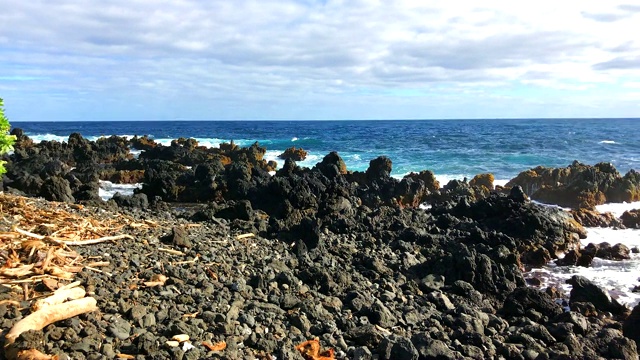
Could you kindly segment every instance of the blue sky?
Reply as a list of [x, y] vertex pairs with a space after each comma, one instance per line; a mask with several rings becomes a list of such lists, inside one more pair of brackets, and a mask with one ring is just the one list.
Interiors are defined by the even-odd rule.
[[445, 2], [432, 0], [236, 0], [232, 1], [168, 0], [60, 0], [56, 1], [34, 0], [15, 2], [0, 1], [0, 95], [5, 101], [6, 113], [11, 120], [28, 120], [259, 119], [388, 119], [566, 117], [640, 117], [640, 6], [631, 1], [574, 0], [525, 2], [504, 0], [454, 0]]

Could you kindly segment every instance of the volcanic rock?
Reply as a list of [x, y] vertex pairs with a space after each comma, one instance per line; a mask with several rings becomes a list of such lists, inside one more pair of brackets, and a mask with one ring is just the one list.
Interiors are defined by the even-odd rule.
[[553, 168], [537, 167], [521, 173], [505, 185], [506, 189], [519, 184], [531, 198], [545, 203], [554, 204], [565, 207], [591, 209], [595, 206], [607, 202], [632, 202], [640, 199], [640, 175], [632, 169], [623, 178], [612, 164], [606, 163], [601, 163], [591, 166], [576, 161], [566, 168]]
[[285, 160], [287, 159], [291, 159], [295, 161], [301, 161], [305, 160], [308, 154], [309, 153], [301, 148], [292, 147], [288, 148], [284, 151], [284, 152], [279, 155], [278, 154], [278, 158]]
[[610, 312], [615, 315], [621, 315], [628, 313], [629, 309], [626, 306], [622, 305], [616, 300], [610, 297], [609, 294], [589, 280], [584, 277], [575, 274], [571, 279], [567, 280], [566, 283], [571, 284], [572, 288], [570, 295], [570, 302], [587, 302], [593, 304], [597, 310]]

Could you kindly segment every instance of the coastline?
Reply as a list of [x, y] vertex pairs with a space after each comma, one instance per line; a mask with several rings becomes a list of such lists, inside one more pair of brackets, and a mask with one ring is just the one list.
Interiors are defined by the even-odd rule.
[[[440, 184], [428, 170], [399, 180], [391, 176], [392, 160], [382, 157], [372, 160], [366, 172], [350, 172], [337, 153], [328, 154], [313, 168], [301, 168], [289, 160], [271, 177], [263, 148], [223, 145], [217, 153], [184, 139], [168, 147], [155, 144], [135, 159], [129, 154], [130, 141], [114, 137], [95, 143], [74, 135], [65, 146], [31, 143], [22, 136], [11, 158], [20, 168], [10, 167], [8, 186], [34, 183], [36, 176], [42, 176], [38, 194], [82, 203], [88, 211], [119, 213], [164, 224], [151, 230], [137, 231], [132, 240], [78, 249], [85, 257], [118, 254], [103, 271], [114, 276], [83, 270], [77, 276], [98, 298], [99, 313], [80, 317], [96, 331], [76, 331], [77, 336], [50, 343], [40, 351], [73, 354], [73, 358], [116, 351], [145, 356], [199, 358], [298, 357], [294, 346], [318, 336], [323, 346], [336, 349], [337, 358], [366, 358], [374, 353], [382, 358], [533, 357], [562, 355], [616, 357], [622, 354], [637, 355], [637, 348], [623, 327], [636, 321], [630, 309], [597, 301], [593, 294], [562, 294], [561, 289], [539, 291], [526, 285], [521, 267], [550, 262], [558, 252], [575, 251], [587, 232], [568, 212], [532, 203], [519, 185], [495, 189], [488, 176]], [[134, 196], [119, 196], [106, 203], [98, 198], [99, 178], [108, 173], [144, 186]], [[198, 341], [226, 342], [228, 348], [219, 354], [200, 347], [186, 351], [163, 345], [172, 332], [186, 332]], [[170, 277], [166, 288], [136, 289], [121, 286], [134, 276], [146, 281], [156, 271]], [[48, 340], [74, 325], [56, 324], [36, 336]], [[202, 204], [193, 209], [174, 210], [166, 204], [188, 200]], [[572, 163], [566, 176], [590, 173], [593, 167]], [[24, 314], [7, 310], [4, 317], [6, 325], [15, 323]], [[178, 259], [157, 252], [162, 245], [183, 253]], [[572, 310], [567, 312], [553, 298], [565, 298]], [[20, 346], [37, 346], [38, 341], [20, 340]], [[598, 172], [623, 178], [600, 165]], [[417, 209], [426, 200], [432, 207], [428, 211]], [[131, 173], [143, 165], [144, 177]], [[613, 198], [619, 191], [602, 191]], [[236, 235], [255, 234], [246, 240]], [[192, 318], [181, 315], [198, 313]]]

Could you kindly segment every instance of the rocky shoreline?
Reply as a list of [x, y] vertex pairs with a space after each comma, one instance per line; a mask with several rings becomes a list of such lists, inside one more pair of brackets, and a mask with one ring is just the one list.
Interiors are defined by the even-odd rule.
[[[262, 159], [266, 150], [257, 144], [244, 149], [228, 143], [217, 149], [201, 148], [193, 139], [179, 139], [166, 148], [147, 138], [108, 138], [91, 142], [74, 133], [66, 143], [48, 142], [36, 144], [15, 129], [18, 141], [8, 163], [3, 185], [4, 192], [84, 205], [82, 209], [70, 209], [90, 218], [123, 215], [160, 224], [150, 228], [125, 228], [132, 238], [73, 249], [86, 258], [108, 259], [109, 264], [98, 272], [84, 269], [75, 276], [97, 301], [99, 310], [22, 334], [13, 345], [73, 359], [101, 359], [126, 354], [142, 359], [304, 359], [295, 346], [316, 337], [324, 348], [334, 348], [336, 359], [432, 359], [487, 358], [528, 359], [637, 358], [639, 308], [632, 310], [620, 305], [587, 279], [573, 277], [571, 294], [562, 294], [551, 288], [543, 292], [527, 285], [522, 270], [548, 262], [564, 251], [588, 266], [587, 256], [618, 256], [626, 250], [613, 246], [579, 251], [579, 240], [585, 236], [583, 225], [636, 226], [633, 211], [618, 219], [595, 213], [592, 207], [609, 199], [637, 201], [640, 177], [633, 171], [622, 177], [612, 166], [573, 164], [564, 169], [534, 169], [496, 190], [491, 175], [479, 175], [470, 181], [452, 181], [441, 186], [429, 170], [411, 174], [400, 180], [390, 177], [392, 160], [382, 157], [372, 160], [367, 172], [349, 172], [337, 153], [330, 153], [312, 169], [299, 168], [289, 157], [281, 168]], [[99, 180], [144, 184], [134, 196], [117, 196], [105, 203], [98, 196]], [[9, 329], [26, 314], [27, 300], [18, 306], [0, 305], [3, 329]], [[177, 334], [189, 334], [194, 347], [170, 346], [165, 343]], [[576, 208], [572, 213], [530, 202], [529, 197]], [[0, 301], [22, 296], [16, 289], [1, 285]], [[160, 274], [168, 278], [162, 286], [146, 287], [143, 283]], [[209, 351], [202, 341], [227, 344], [223, 351]], [[4, 218], [1, 231], [11, 230], [11, 219]], [[48, 207], [46, 200], [33, 200], [35, 206]], [[129, 148], [145, 150], [135, 159]], [[418, 208], [425, 202], [431, 206], [428, 210]]]

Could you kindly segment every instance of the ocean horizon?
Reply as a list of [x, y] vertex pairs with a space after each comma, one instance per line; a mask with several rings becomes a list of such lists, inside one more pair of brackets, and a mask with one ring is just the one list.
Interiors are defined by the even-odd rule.
[[609, 120], [640, 120], [640, 117], [532, 117], [528, 118], [523, 118], [406, 118], [388, 119], [382, 118], [360, 119], [234, 119], [236, 120], [228, 119], [125, 119], [103, 120], [13, 120], [10, 122], [25, 123], [56, 122], [74, 122], [78, 123], [91, 122], [169, 122], [250, 122], [318, 122], [367, 121], [519, 121], [538, 120], [542, 121], [551, 120]]

